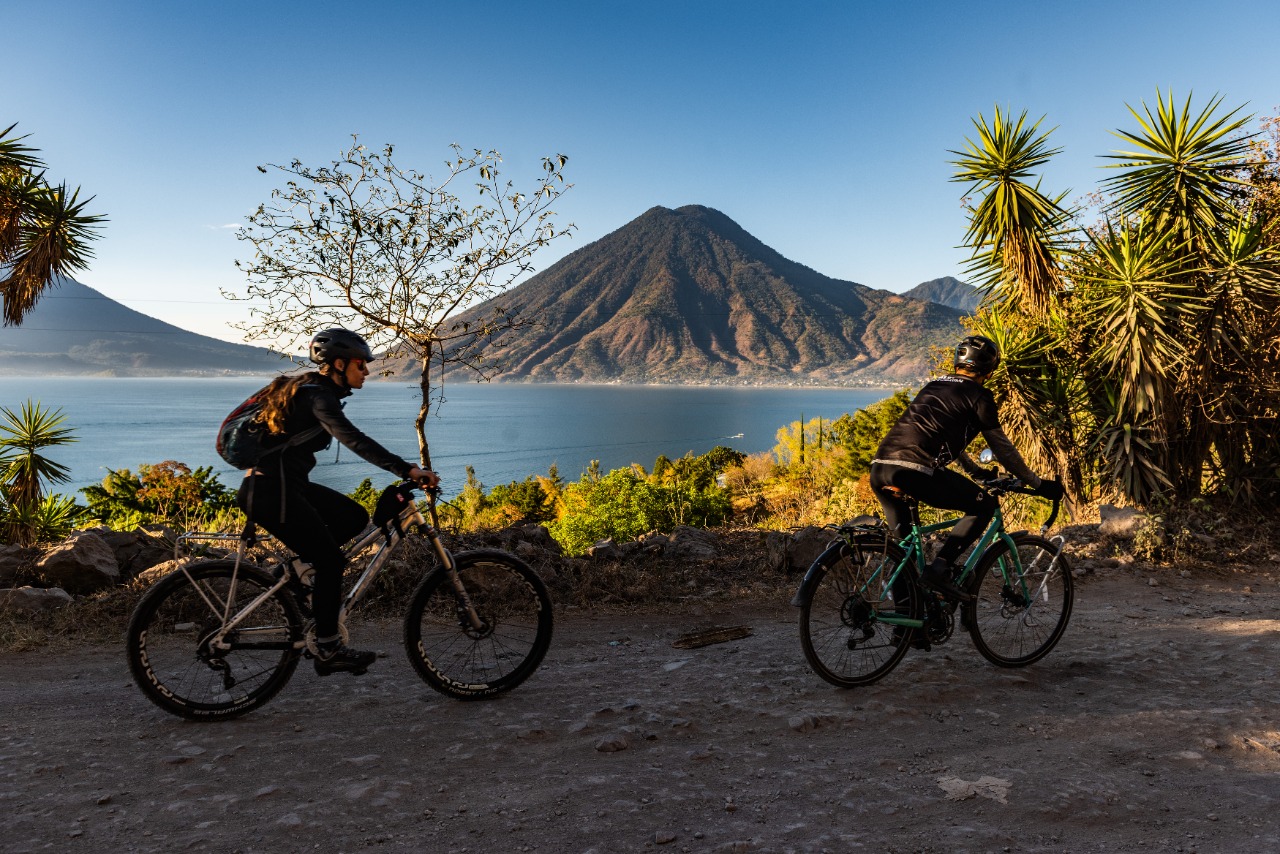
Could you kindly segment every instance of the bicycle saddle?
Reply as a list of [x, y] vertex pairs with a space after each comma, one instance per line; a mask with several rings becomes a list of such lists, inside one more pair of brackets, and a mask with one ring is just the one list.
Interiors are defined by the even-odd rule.
[[916, 503], [916, 499], [898, 487], [886, 484], [878, 488], [880, 491], [892, 497], [911, 503]]

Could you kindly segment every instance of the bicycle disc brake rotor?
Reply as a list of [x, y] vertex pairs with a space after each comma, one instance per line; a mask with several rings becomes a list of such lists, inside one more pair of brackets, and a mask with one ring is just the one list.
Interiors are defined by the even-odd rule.
[[1002, 602], [1001, 615], [1006, 618], [1012, 618], [1025, 613], [1029, 616], [1028, 599], [1014, 590], [1007, 584], [1002, 587], [1001, 596]]

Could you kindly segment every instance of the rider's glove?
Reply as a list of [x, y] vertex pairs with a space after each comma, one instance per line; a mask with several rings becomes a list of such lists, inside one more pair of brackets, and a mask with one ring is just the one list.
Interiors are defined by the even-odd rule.
[[1033, 490], [1035, 495], [1054, 501], [1061, 500], [1065, 495], [1065, 490], [1060, 481], [1047, 479], [1042, 479], [1040, 485]]

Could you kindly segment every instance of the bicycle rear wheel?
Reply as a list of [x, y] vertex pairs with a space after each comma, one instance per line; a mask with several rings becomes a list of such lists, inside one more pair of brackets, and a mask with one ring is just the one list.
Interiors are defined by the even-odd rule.
[[1070, 617], [1074, 598], [1071, 568], [1066, 554], [1059, 554], [1056, 544], [1037, 536], [1023, 535], [1015, 538], [1016, 556], [1004, 542], [998, 542], [985, 553], [976, 568], [971, 588], [976, 600], [965, 605], [963, 616], [977, 650], [992, 663], [1005, 667], [1026, 666], [1044, 657], [1061, 639]]
[[225, 646], [215, 649], [214, 638], [223, 625], [224, 612], [234, 615], [275, 584], [271, 576], [257, 567], [242, 563], [236, 572], [233, 560], [196, 562], [161, 579], [142, 597], [131, 616], [126, 635], [126, 654], [134, 680], [149, 699], [163, 710], [188, 719], [228, 718], [241, 715], [264, 704], [284, 687], [298, 664], [304, 623], [294, 601], [283, 593], [265, 599], [241, 624], [225, 635]]
[[822, 566], [823, 574], [801, 606], [800, 635], [805, 656], [812, 669], [827, 682], [844, 688], [870, 684], [890, 672], [906, 654], [917, 629], [898, 627], [878, 621], [881, 613], [919, 617], [921, 611], [918, 588], [907, 566], [892, 591], [889, 587], [890, 578], [904, 557], [901, 548], [880, 541], [858, 548], [844, 548]]
[[422, 679], [435, 690], [457, 699], [479, 699], [515, 688], [537, 669], [550, 645], [553, 624], [552, 603], [545, 585], [533, 569], [512, 554], [485, 550], [459, 554], [454, 558], [459, 578], [483, 624], [479, 630], [472, 625], [444, 568], [437, 569], [424, 580], [413, 597], [405, 621], [405, 645], [408, 658]]

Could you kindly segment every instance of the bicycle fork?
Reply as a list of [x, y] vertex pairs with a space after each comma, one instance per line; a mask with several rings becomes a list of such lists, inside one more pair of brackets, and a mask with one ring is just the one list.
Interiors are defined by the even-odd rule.
[[456, 566], [452, 553], [444, 547], [438, 536], [432, 536], [432, 543], [443, 568], [451, 584], [458, 602], [460, 614], [465, 617], [472, 630], [477, 633], [483, 633], [488, 630], [488, 626], [478, 613], [471, 598], [467, 592]]

